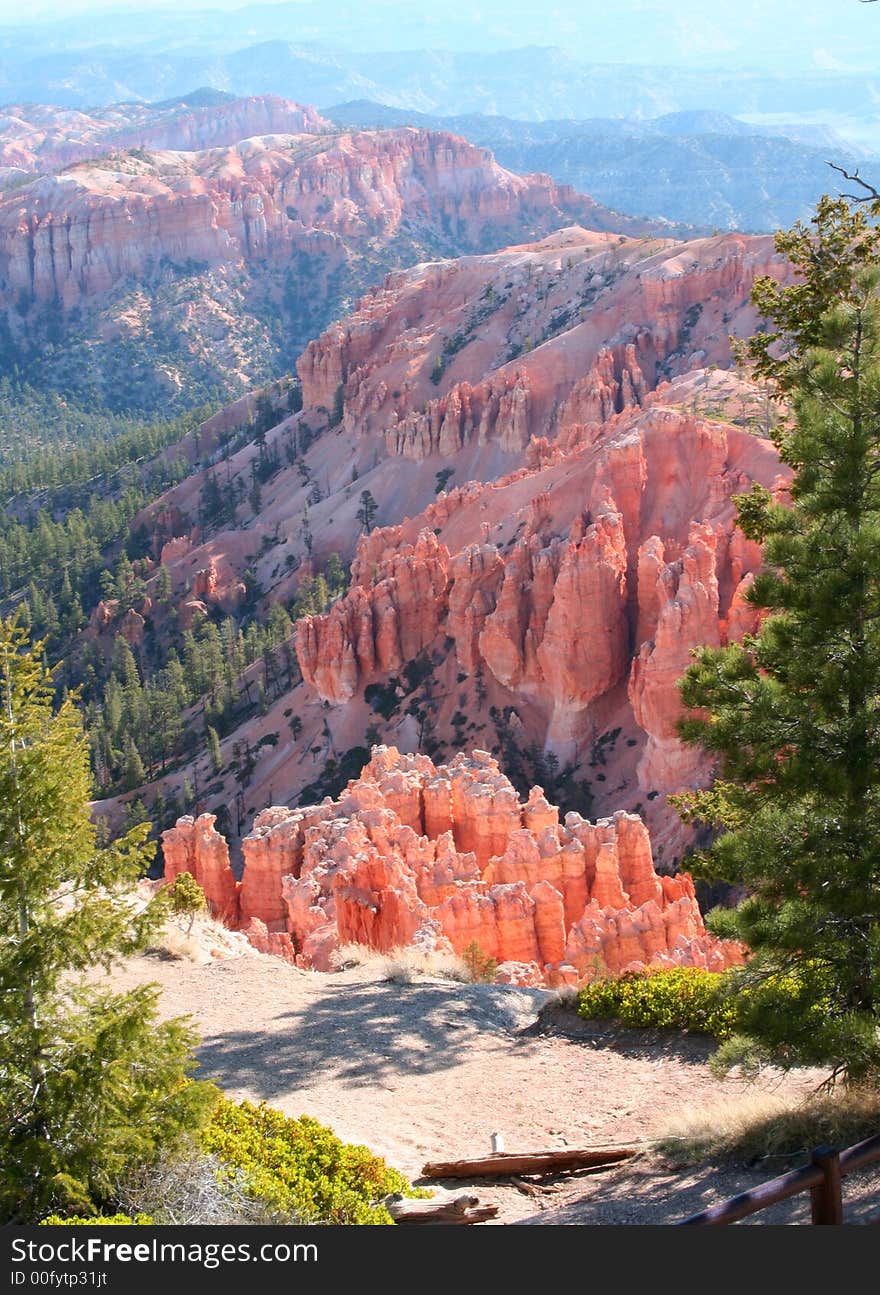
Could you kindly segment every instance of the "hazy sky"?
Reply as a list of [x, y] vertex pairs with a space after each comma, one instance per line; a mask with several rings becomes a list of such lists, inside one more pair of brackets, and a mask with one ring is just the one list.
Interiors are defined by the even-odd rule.
[[[239, 0], [0, 0], [0, 25], [52, 20], [64, 31], [64, 20], [85, 13], [100, 15], [89, 27], [88, 44], [115, 38], [113, 13], [155, 16], [154, 32], [162, 30], [162, 14], [173, 28], [181, 11], [253, 9], [255, 38], [305, 39], [362, 49], [488, 49], [537, 44], [565, 46], [582, 61], [645, 62], [835, 70], [877, 73], [880, 69], [880, 4], [864, 4], [857, 0], [740, 0], [730, 7], [699, 0], [557, 0], [375, 0], [259, 0], [255, 7]], [[205, 43], [223, 36], [223, 28], [205, 23]], [[283, 6], [288, 13], [273, 32], [272, 6]], [[234, 24], [236, 37], [250, 26], [243, 14]]]
[[[26, 23], [36, 18], [58, 19], [76, 14], [105, 12], [144, 13], [165, 10], [191, 11], [208, 10], [238, 10], [248, 7], [246, 0], [27, 0], [26, 4], [19, 0], [0, 0], [0, 22], [13, 24]], [[308, 3], [308, 0], [256, 0], [261, 8], [282, 4]], [[372, 4], [383, 3], [387, 0], [364, 0], [363, 9]], [[420, 7], [427, 10], [433, 7], [429, 0]], [[332, 10], [334, 6], [333, 0], [327, 0], [326, 8]]]

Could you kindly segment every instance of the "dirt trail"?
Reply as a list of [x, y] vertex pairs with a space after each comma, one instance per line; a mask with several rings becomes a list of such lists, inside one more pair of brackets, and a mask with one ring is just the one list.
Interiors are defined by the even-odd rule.
[[[381, 979], [381, 963], [328, 975], [298, 970], [276, 958], [251, 954], [201, 965], [149, 956], [132, 959], [119, 975], [120, 988], [147, 980], [160, 984], [163, 1015], [190, 1014], [201, 1033], [201, 1076], [216, 1080], [231, 1097], [266, 1101], [295, 1116], [308, 1114], [331, 1126], [342, 1139], [366, 1144], [414, 1179], [427, 1161], [487, 1154], [492, 1133], [501, 1133], [506, 1151], [645, 1140], [658, 1133], [681, 1107], [712, 1107], [755, 1090], [739, 1078], [715, 1079], [708, 1070], [709, 1040], [595, 1026], [553, 1006], [553, 996], [545, 991], [424, 979], [405, 985]], [[499, 1223], [669, 1223], [779, 1172], [765, 1165], [757, 1173], [705, 1170], [671, 1173], [641, 1160], [619, 1169], [515, 1185], [480, 1183], [473, 1190], [500, 1205]], [[816, 1083], [815, 1073], [763, 1078], [758, 1091], [805, 1091]], [[803, 1197], [794, 1207], [783, 1207], [766, 1221], [807, 1221], [809, 1204]], [[851, 1216], [880, 1213], [880, 1200], [866, 1183]]]

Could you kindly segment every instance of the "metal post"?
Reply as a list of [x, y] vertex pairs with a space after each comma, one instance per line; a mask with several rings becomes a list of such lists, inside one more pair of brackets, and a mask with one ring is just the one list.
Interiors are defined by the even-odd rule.
[[823, 1178], [822, 1183], [811, 1189], [811, 1200], [812, 1224], [837, 1225], [843, 1223], [842, 1191], [842, 1181], [839, 1151], [823, 1146], [814, 1150], [811, 1156], [811, 1163], [822, 1170]]

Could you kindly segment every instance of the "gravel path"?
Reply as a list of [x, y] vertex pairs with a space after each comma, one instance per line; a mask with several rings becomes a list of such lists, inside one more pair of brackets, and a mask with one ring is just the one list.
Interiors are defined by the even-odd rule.
[[[331, 1126], [342, 1139], [364, 1143], [414, 1179], [427, 1161], [487, 1154], [492, 1133], [501, 1133], [506, 1151], [642, 1141], [656, 1135], [682, 1107], [712, 1107], [756, 1090], [738, 1078], [717, 1079], [709, 1073], [710, 1041], [582, 1023], [544, 991], [430, 980], [401, 985], [381, 979], [377, 964], [328, 975], [301, 971], [275, 958], [249, 954], [202, 965], [150, 956], [133, 959], [119, 975], [120, 988], [147, 980], [160, 984], [163, 1015], [191, 1015], [201, 1034], [201, 1076], [216, 1080], [231, 1097], [266, 1101], [295, 1116], [309, 1114]], [[499, 1222], [531, 1224], [669, 1223], [775, 1175], [779, 1168], [765, 1166], [755, 1173], [701, 1169], [674, 1173], [645, 1157], [614, 1170], [511, 1183], [478, 1183], [472, 1190], [500, 1205]], [[880, 1174], [861, 1186], [848, 1179], [849, 1222], [880, 1214]], [[816, 1084], [816, 1074], [764, 1077], [759, 1091], [805, 1091]], [[809, 1201], [806, 1197], [761, 1218], [765, 1222], [807, 1221]]]

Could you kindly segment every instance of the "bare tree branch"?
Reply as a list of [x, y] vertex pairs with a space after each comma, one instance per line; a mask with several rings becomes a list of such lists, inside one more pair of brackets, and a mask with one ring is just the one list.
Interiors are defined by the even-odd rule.
[[[841, 174], [845, 179], [858, 185], [864, 192], [860, 194], [846, 193], [841, 193], [841, 196], [858, 203], [880, 201], [880, 192], [871, 184], [860, 177], [858, 168], [851, 174], [842, 167], [828, 160], [827, 164], [834, 170]], [[877, 0], [860, 0], [864, 3], [873, 3]]]

